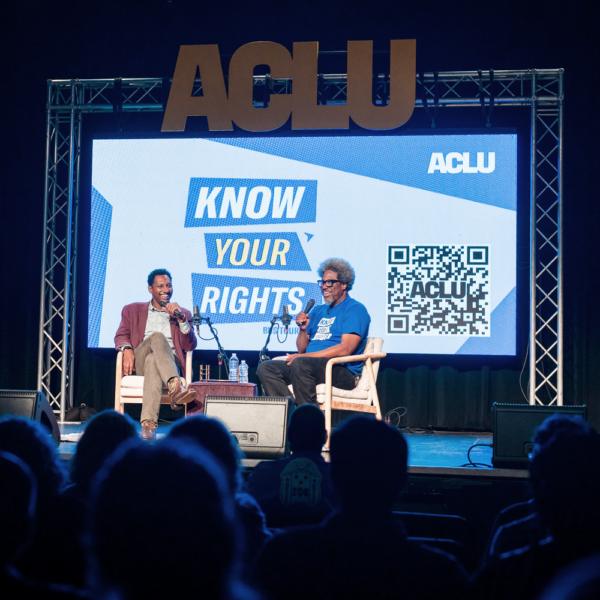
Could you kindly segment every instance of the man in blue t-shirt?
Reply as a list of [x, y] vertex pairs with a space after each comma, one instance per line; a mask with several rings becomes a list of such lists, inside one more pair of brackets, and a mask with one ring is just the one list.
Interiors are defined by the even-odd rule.
[[[298, 354], [288, 354], [285, 361], [268, 361], [260, 364], [257, 372], [265, 394], [269, 396], [289, 396], [288, 385], [293, 385], [296, 406], [308, 403], [316, 404], [316, 386], [325, 382], [325, 371], [328, 360], [340, 356], [361, 355], [364, 350], [369, 331], [370, 317], [365, 306], [347, 295], [354, 283], [355, 272], [345, 260], [332, 258], [322, 263], [317, 272], [321, 278], [319, 282], [325, 303], [314, 308], [310, 315], [300, 312], [295, 320], [300, 329], [297, 340]], [[362, 362], [350, 362], [334, 365], [332, 373], [333, 386], [345, 390], [351, 390], [356, 386], [362, 369]]]

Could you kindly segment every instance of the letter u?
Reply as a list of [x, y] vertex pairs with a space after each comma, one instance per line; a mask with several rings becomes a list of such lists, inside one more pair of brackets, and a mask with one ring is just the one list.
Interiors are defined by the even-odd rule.
[[264, 265], [267, 260], [271, 242], [271, 239], [264, 240], [263, 253], [259, 262], [257, 258], [260, 245], [260, 239], [255, 239], [253, 243], [252, 251], [251, 256], [251, 264], [255, 266], [260, 266]]
[[463, 298], [466, 294], [466, 283], [464, 282], [460, 282], [460, 295], [457, 291], [457, 286], [458, 282], [453, 281], [451, 287], [451, 291], [452, 297], [457, 298]]

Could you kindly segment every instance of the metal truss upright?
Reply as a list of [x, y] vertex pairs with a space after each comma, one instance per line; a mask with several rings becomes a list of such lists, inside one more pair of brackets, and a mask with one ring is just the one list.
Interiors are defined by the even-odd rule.
[[[539, 70], [471, 71], [424, 73], [418, 75], [415, 108], [426, 110], [434, 127], [438, 108], [471, 107], [484, 111], [489, 123], [494, 106], [529, 107], [531, 111], [530, 286], [529, 403], [563, 405], [562, 384], [562, 143], [563, 69]], [[38, 363], [38, 387], [45, 393], [54, 409], [64, 418], [66, 408], [73, 403], [73, 388], [78, 205], [82, 114], [103, 112], [120, 123], [124, 113], [164, 111], [169, 79], [145, 78], [141, 79], [53, 80], [48, 82], [46, 170], [43, 258]], [[318, 102], [322, 104], [346, 103], [346, 74], [319, 74]], [[270, 95], [291, 93], [291, 79], [273, 79], [268, 76], [254, 76], [255, 103], [257, 107], [268, 105]], [[378, 106], [389, 101], [389, 74], [375, 74], [374, 79], [373, 100]], [[203, 87], [198, 78], [192, 94], [200, 94]]]
[[[563, 152], [563, 71], [559, 70], [557, 79], [551, 82], [539, 79], [536, 71], [532, 71], [532, 86], [534, 90], [531, 107], [532, 138], [531, 145], [530, 252], [530, 316], [530, 381], [529, 398], [531, 404], [563, 405], [563, 299], [562, 295], [563, 259], [562, 219], [564, 203], [562, 174]], [[557, 99], [549, 105], [542, 100], [548, 94], [548, 86]]]
[[[44, 233], [42, 263], [41, 298], [38, 357], [38, 389], [44, 392], [54, 410], [60, 412], [60, 417], [63, 422], [67, 406], [73, 405], [74, 348], [77, 256], [80, 154], [81, 142], [82, 112], [74, 108], [80, 103], [81, 89], [74, 80], [69, 86], [59, 87], [49, 82], [46, 140], [46, 171], [44, 197]], [[59, 103], [68, 110], [54, 111], [49, 108]]]

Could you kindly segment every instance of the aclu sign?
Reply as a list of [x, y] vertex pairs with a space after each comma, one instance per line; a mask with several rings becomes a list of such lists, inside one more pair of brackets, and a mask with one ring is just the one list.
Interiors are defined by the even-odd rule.
[[[350, 117], [360, 127], [373, 130], [388, 130], [402, 126], [413, 113], [415, 101], [416, 63], [416, 40], [392, 40], [390, 44], [389, 101], [384, 107], [373, 104], [373, 41], [349, 41], [347, 47], [347, 104], [318, 105], [318, 42], [294, 42], [292, 54], [282, 45], [272, 42], [255, 42], [243, 45], [234, 53], [229, 64], [228, 85], [226, 89], [218, 45], [185, 45], [180, 48], [161, 131], [184, 131], [188, 116], [206, 116], [210, 131], [233, 131], [233, 123], [246, 131], [271, 131], [284, 125], [290, 117], [292, 130], [331, 129], [349, 129]], [[271, 79], [292, 80], [293, 92], [284, 94], [272, 94], [265, 106], [255, 107], [253, 96], [253, 69], [259, 65], [268, 65]], [[202, 96], [193, 92], [198, 71], [200, 76]]]

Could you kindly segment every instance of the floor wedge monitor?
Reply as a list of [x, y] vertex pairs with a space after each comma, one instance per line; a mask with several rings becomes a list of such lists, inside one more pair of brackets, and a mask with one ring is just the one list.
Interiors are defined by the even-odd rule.
[[587, 416], [586, 406], [549, 406], [522, 404], [512, 404], [494, 403], [492, 407], [493, 427], [493, 446], [492, 463], [495, 468], [517, 468], [526, 469], [528, 461], [528, 457], [533, 448], [532, 439], [536, 428], [545, 420], [555, 414], [561, 414], [569, 416], [580, 416], [585, 420]]
[[222, 421], [230, 432], [238, 441], [240, 448], [248, 458], [280, 458], [285, 456], [287, 437], [287, 426], [290, 401], [290, 397], [256, 397], [234, 396], [214, 396], [208, 395], [205, 399], [204, 414]]
[[36, 421], [44, 426], [57, 443], [60, 443], [60, 431], [55, 414], [52, 410], [46, 397], [41, 391], [35, 390], [0, 390], [0, 416], [6, 416], [11, 415], [24, 417]]

